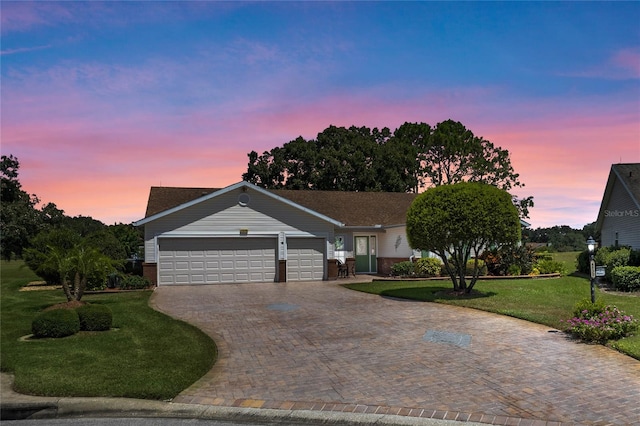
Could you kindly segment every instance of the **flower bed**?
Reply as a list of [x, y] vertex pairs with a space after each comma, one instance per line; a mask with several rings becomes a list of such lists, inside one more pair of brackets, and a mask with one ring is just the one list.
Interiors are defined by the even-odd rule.
[[591, 304], [591, 306], [586, 306], [583, 302], [582, 309], [577, 309], [574, 313], [574, 317], [566, 321], [569, 327], [568, 331], [583, 341], [590, 342], [605, 343], [610, 340], [616, 340], [631, 335], [638, 330], [640, 326], [640, 322], [631, 315], [627, 315], [616, 307], [607, 305], [597, 304]]

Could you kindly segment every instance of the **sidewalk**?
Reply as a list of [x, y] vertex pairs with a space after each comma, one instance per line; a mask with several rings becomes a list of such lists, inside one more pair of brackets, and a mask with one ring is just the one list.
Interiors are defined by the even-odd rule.
[[[2, 372], [0, 376], [0, 396], [1, 420], [40, 419], [84, 417], [115, 417], [180, 418], [246, 422], [263, 422], [271, 424], [340, 425], [350, 426], [371, 425], [405, 425], [452, 426], [462, 424], [455, 421], [416, 418], [383, 414], [362, 414], [297, 410], [282, 410], [228, 407], [121, 398], [71, 398], [41, 397], [18, 394], [12, 390], [13, 375]], [[472, 426], [481, 424], [465, 422], [464, 424]]]

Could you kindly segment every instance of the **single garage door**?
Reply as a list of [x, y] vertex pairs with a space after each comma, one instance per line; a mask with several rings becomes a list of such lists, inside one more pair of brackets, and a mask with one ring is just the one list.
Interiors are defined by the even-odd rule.
[[289, 238], [287, 241], [287, 281], [321, 281], [324, 277], [324, 267], [325, 263], [324, 254], [324, 239], [316, 238]]
[[273, 282], [276, 274], [276, 238], [165, 238], [159, 240], [159, 285], [215, 284], [220, 283], [262, 282]]

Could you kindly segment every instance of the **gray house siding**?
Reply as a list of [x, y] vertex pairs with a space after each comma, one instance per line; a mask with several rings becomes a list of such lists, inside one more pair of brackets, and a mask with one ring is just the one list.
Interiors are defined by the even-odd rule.
[[[277, 238], [278, 233], [284, 232], [287, 237], [323, 237], [326, 241], [326, 254], [330, 259], [333, 255], [334, 229], [333, 225], [305, 212], [283, 203], [278, 200], [250, 189], [244, 192], [240, 190], [229, 192], [192, 205], [151, 221], [145, 225], [145, 261], [151, 263], [157, 262], [157, 238], [180, 237], [238, 237], [242, 235], [254, 237], [268, 237]], [[244, 206], [238, 203], [241, 195], [243, 201], [247, 201]]]
[[609, 201], [604, 211], [601, 230], [601, 242], [602, 246], [612, 246], [616, 245], [625, 246], [630, 246], [636, 249], [640, 249], [640, 210], [626, 189], [617, 181], [613, 187]]

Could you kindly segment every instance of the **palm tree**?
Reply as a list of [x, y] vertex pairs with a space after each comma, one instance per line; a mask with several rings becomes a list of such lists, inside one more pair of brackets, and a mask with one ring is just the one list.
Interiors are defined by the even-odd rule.
[[45, 267], [50, 268], [58, 272], [64, 293], [67, 298], [67, 302], [73, 300], [72, 288], [71, 290], [68, 280], [73, 268], [71, 260], [66, 251], [59, 247], [48, 245], [47, 248], [47, 253], [44, 262]]
[[[58, 247], [49, 246], [45, 260], [48, 267], [56, 270], [59, 274], [64, 293], [68, 301], [76, 300], [80, 301], [84, 293], [89, 277], [98, 272], [106, 272], [114, 268], [114, 261], [95, 248], [82, 246], [77, 246], [70, 250], [66, 250]], [[69, 280], [73, 275], [73, 286], [71, 286]]]
[[74, 285], [73, 292], [76, 300], [79, 301], [83, 295], [86, 288], [87, 282], [90, 276], [97, 272], [106, 272], [113, 269], [113, 260], [96, 249], [91, 247], [88, 248], [80, 246], [71, 252], [70, 260], [75, 272], [74, 277]]

